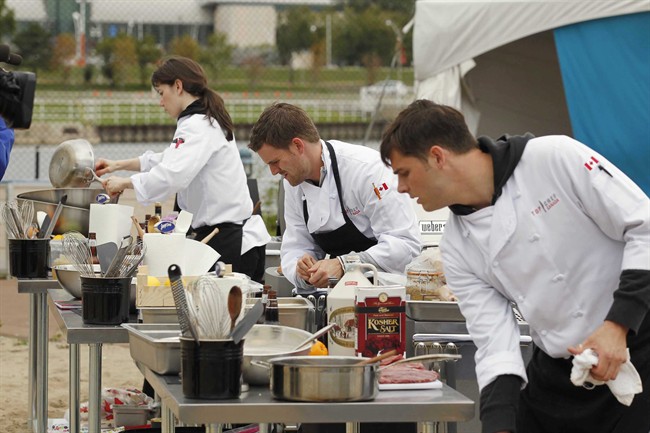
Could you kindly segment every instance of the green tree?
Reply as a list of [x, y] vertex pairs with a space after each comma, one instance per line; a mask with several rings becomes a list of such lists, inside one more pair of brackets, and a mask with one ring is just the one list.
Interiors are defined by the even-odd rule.
[[53, 70], [60, 71], [64, 82], [67, 83], [69, 80], [76, 51], [76, 42], [73, 34], [67, 33], [61, 33], [56, 37], [50, 61], [50, 66]]
[[119, 33], [115, 39], [113, 47], [113, 51], [111, 61], [113, 63], [114, 83], [119, 86], [123, 86], [129, 82], [131, 82], [130, 78], [135, 69], [138, 65], [138, 59], [135, 38], [124, 33]]
[[0, 40], [4, 40], [5, 37], [9, 37], [13, 35], [16, 26], [15, 19], [15, 15], [13, 10], [8, 8], [5, 0], [0, 0]]
[[231, 63], [233, 54], [234, 46], [228, 44], [226, 34], [215, 32], [208, 37], [207, 45], [201, 52], [200, 61], [209, 72], [211, 77], [219, 78], [220, 71]]
[[276, 41], [280, 62], [285, 65], [290, 64], [291, 58], [293, 53], [311, 49], [321, 35], [318, 31], [317, 25], [318, 20], [317, 16], [306, 6], [298, 6], [296, 7], [291, 7], [281, 14], [279, 18], [279, 24], [276, 31]]
[[199, 61], [201, 54], [201, 48], [196, 40], [189, 35], [184, 35], [173, 39], [170, 44], [170, 50], [171, 54], [186, 57], [196, 61]]
[[395, 52], [396, 37], [392, 29], [385, 22], [393, 16], [375, 6], [371, 6], [360, 12], [348, 7], [344, 13], [342, 19], [337, 20], [333, 33], [334, 45], [334, 56], [340, 64], [359, 65], [364, 63], [368, 65], [376, 65], [379, 58], [379, 65], [390, 65], [392, 59]]
[[387, 11], [399, 12], [413, 16], [415, 9], [415, 0], [341, 0], [340, 4], [347, 6], [358, 12], [362, 12], [372, 7], [376, 7], [382, 10]]
[[153, 36], [147, 34], [143, 39], [136, 42], [136, 48], [137, 58], [140, 74], [140, 83], [144, 86], [148, 80], [149, 74], [148, 67], [156, 62], [162, 57], [162, 49], [157, 45]]
[[45, 65], [49, 65], [52, 54], [51, 35], [47, 30], [40, 25], [35, 23], [31, 23], [23, 29], [15, 34], [13, 41], [17, 47], [23, 58], [23, 66], [26, 68], [36, 72]]
[[112, 59], [113, 55], [113, 50], [115, 39], [113, 38], [105, 38], [100, 41], [96, 44], [95, 50], [102, 59], [101, 73], [107, 80], [110, 86], [114, 86], [114, 71]]

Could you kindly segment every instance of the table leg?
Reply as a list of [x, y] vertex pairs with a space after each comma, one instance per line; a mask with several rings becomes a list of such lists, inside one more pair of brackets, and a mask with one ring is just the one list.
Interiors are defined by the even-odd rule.
[[46, 433], [48, 428], [48, 401], [47, 397], [48, 391], [48, 384], [47, 380], [48, 374], [48, 315], [46, 293], [36, 293], [35, 296], [37, 314], [37, 347], [36, 360], [37, 368], [36, 381], [37, 433]]
[[175, 418], [173, 413], [163, 401], [161, 403], [161, 433], [174, 433]]
[[79, 391], [80, 377], [79, 369], [80, 367], [80, 361], [79, 344], [70, 344], [69, 347], [69, 423], [70, 433], [79, 433], [80, 424], [79, 421], [79, 408], [80, 404], [79, 399], [80, 389]]
[[28, 426], [30, 431], [36, 431], [36, 426], [35, 422], [36, 418], [36, 396], [37, 395], [36, 386], [37, 364], [36, 359], [38, 334], [37, 329], [38, 329], [36, 321], [38, 314], [36, 300], [34, 294], [30, 294], [29, 299], [29, 339], [28, 343], [29, 351], [28, 391]]
[[419, 422], [418, 425], [417, 431], [421, 433], [438, 433], [438, 428], [439, 424], [436, 422]]
[[207, 424], [205, 429], [205, 433], [223, 433], [223, 424]]
[[89, 422], [88, 429], [89, 433], [101, 433], [101, 419], [100, 415], [101, 405], [101, 379], [102, 361], [101, 357], [102, 353], [102, 344], [89, 344]]
[[356, 422], [346, 422], [346, 433], [360, 433], [360, 424]]

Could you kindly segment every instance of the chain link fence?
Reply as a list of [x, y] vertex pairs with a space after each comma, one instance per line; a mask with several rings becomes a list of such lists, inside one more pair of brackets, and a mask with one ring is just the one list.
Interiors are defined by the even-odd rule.
[[387, 0], [379, 2], [320, 0], [249, 1], [161, 0], [0, 0], [0, 36], [24, 57], [23, 64], [14, 70], [36, 72], [37, 81], [32, 124], [28, 130], [17, 130], [15, 144], [3, 182], [49, 182], [48, 165], [56, 145], [68, 139], [85, 138], [93, 144], [96, 156], [117, 159], [134, 157], [147, 150], [163, 150], [172, 138], [175, 122], [162, 109], [149, 81], [158, 61], [166, 55], [182, 55], [197, 60], [205, 69], [210, 87], [220, 93], [236, 125], [236, 136], [242, 155], [251, 161], [250, 174], [260, 180], [260, 194], [267, 211], [274, 212], [277, 183], [259, 159], [246, 154], [248, 131], [264, 108], [276, 101], [286, 101], [300, 106], [310, 113], [325, 139], [341, 139], [355, 143], [375, 145], [386, 122], [413, 100], [413, 72], [410, 66], [410, 35], [400, 30], [411, 18], [415, 1]]

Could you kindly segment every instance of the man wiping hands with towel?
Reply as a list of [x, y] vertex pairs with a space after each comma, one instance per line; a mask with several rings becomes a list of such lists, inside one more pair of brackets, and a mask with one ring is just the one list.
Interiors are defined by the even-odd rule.
[[[481, 392], [480, 411], [483, 432], [558, 433], [646, 433], [650, 432], [650, 227], [650, 199], [632, 180], [600, 154], [568, 136], [504, 136], [496, 140], [472, 136], [461, 113], [450, 107], [419, 99], [406, 108], [384, 132], [380, 150], [383, 159], [398, 176], [398, 190], [417, 199], [427, 212], [448, 206], [451, 211], [440, 246], [447, 283], [456, 296], [477, 350], [475, 355], [478, 384]], [[511, 307], [514, 302], [528, 323], [535, 347], [531, 362], [526, 366], [521, 354], [519, 329]], [[643, 392], [622, 390], [626, 400], [632, 397], [631, 405], [621, 404], [613, 392], [631, 365], [637, 368], [642, 384]], [[587, 389], [570, 382], [573, 354], [594, 381], [607, 381], [607, 385]]]

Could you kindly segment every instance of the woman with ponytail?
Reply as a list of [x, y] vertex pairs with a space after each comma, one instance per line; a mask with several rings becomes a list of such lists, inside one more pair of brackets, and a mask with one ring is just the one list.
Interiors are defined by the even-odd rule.
[[[163, 61], [153, 74], [151, 80], [153, 87], [160, 96], [160, 104], [171, 117], [177, 120], [177, 127], [170, 145], [162, 152], [156, 153], [149, 151], [136, 158], [123, 160], [98, 159], [95, 167], [97, 175], [123, 170], [139, 172], [129, 177], [112, 176], [103, 181], [103, 186], [110, 195], [117, 194], [132, 187], [139, 203], [147, 206], [176, 194], [178, 208], [193, 213], [192, 228], [196, 235], [195, 240], [201, 240], [218, 227], [220, 232], [207, 243], [221, 254], [221, 261], [232, 264], [234, 272], [241, 268], [243, 223], [247, 223], [247, 237], [251, 231], [256, 234], [252, 244], [263, 247], [270, 239], [261, 219], [251, 219], [253, 205], [247, 184], [247, 179], [235, 140], [233, 123], [222, 98], [207, 86], [206, 76], [201, 66], [193, 60], [182, 57], [169, 57]], [[251, 223], [255, 230], [249, 230]]]

